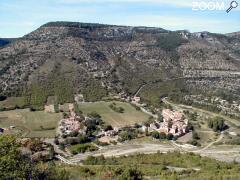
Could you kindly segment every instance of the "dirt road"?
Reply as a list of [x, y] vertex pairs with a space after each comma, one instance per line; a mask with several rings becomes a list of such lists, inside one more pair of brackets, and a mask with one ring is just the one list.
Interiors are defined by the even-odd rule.
[[240, 163], [240, 148], [239, 146], [234, 148], [232, 147], [228, 147], [222, 148], [217, 146], [213, 147], [211, 147], [214, 143], [218, 142], [221, 138], [221, 135], [217, 140], [211, 143], [207, 146], [201, 149], [199, 149], [192, 147], [188, 148], [184, 146], [180, 146], [176, 143], [172, 144], [149, 143], [137, 143], [133, 144], [127, 143], [119, 145], [105, 147], [100, 150], [93, 152], [89, 152], [82, 154], [78, 154], [71, 157], [67, 159], [63, 157], [58, 157], [61, 161], [65, 163], [70, 164], [77, 165], [75, 164], [81, 165], [82, 161], [86, 159], [89, 156], [98, 156], [103, 155], [106, 157], [117, 157], [125, 155], [129, 155], [139, 153], [150, 154], [159, 152], [164, 153], [176, 151], [179, 151], [183, 153], [191, 152], [196, 153], [202, 156], [206, 156], [212, 158], [222, 161], [228, 162], [232, 162], [235, 161]]
[[111, 146], [106, 147], [98, 151], [94, 152], [90, 152], [82, 154], [78, 154], [69, 159], [70, 161], [74, 163], [76, 162], [80, 162], [85, 159], [89, 156], [98, 156], [103, 155], [106, 157], [113, 157], [111, 156], [117, 157], [125, 155], [127, 155], [139, 153], [149, 154], [158, 152], [165, 153], [176, 150], [177, 149], [170, 144], [164, 144], [148, 143], [134, 144], [126, 143], [126, 144]]

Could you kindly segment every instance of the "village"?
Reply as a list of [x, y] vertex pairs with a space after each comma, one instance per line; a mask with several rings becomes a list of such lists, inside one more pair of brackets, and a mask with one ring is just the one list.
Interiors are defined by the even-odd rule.
[[[143, 120], [134, 122], [136, 123], [130, 123], [132, 116], [127, 116], [130, 114], [126, 114], [126, 124], [123, 126], [118, 126], [105, 121], [105, 120], [101, 115], [94, 111], [87, 113], [83, 113], [78, 105], [95, 104], [91, 102], [85, 102], [82, 94], [75, 95], [75, 103], [55, 104], [49, 103], [44, 106], [44, 110], [45, 116], [59, 114], [60, 119], [57, 120], [57, 126], [55, 129], [56, 132], [53, 145], [64, 151], [74, 145], [82, 145], [93, 142], [102, 145], [113, 145], [141, 137], [148, 136], [152, 136], [152, 134], [164, 134], [165, 137], [172, 137], [167, 140], [176, 139], [184, 135], [189, 132], [188, 126], [189, 124], [183, 113], [178, 111], [172, 110], [167, 108], [157, 109], [158, 114], [151, 112], [146, 105], [142, 101], [140, 97], [136, 95], [132, 97], [120, 92], [119, 95], [113, 100], [109, 101], [107, 111], [113, 111], [114, 117], [118, 121], [117, 117], [121, 114], [124, 115], [124, 111], [131, 107], [134, 111], [134, 113], [138, 113], [140, 117], [144, 115], [150, 119]], [[0, 128], [0, 134], [7, 133], [11, 133], [18, 130], [20, 128], [13, 123], [9, 125], [9, 127]], [[129, 105], [122, 108], [120, 103]], [[39, 126], [39, 130], [45, 130], [43, 126]]]

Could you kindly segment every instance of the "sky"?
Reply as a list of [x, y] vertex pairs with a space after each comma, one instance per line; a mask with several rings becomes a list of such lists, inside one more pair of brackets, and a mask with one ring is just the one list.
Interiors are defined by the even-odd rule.
[[[53, 21], [70, 21], [79, 22], [98, 23], [133, 26], [142, 26], [159, 27], [170, 30], [188, 30], [192, 32], [206, 31], [218, 33], [227, 33], [240, 31], [240, 0], [237, 0], [239, 5], [228, 13], [226, 13], [226, 9], [229, 7], [232, 0], [0, 0], [0, 37], [20, 37], [35, 30], [45, 23]], [[220, 5], [223, 3], [224, 7]]]

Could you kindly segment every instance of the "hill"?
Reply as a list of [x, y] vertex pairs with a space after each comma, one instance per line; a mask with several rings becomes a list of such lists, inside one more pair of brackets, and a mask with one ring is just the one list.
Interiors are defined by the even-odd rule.
[[236, 36], [217, 34], [206, 32], [192, 33], [185, 31], [170, 31], [159, 28], [119, 26], [71, 22], [52, 22], [46, 24], [29, 34], [0, 49], [0, 94], [6, 96], [25, 96], [29, 104], [37, 106], [41, 105], [46, 101], [48, 96], [56, 96], [60, 103], [73, 101], [72, 93], [81, 93], [85, 96], [87, 100], [93, 101], [98, 100], [107, 95], [121, 92], [125, 92], [129, 94], [134, 94], [142, 84], [146, 83], [150, 90], [141, 94], [146, 101], [152, 103], [152, 93], [158, 92], [164, 89], [162, 85], [168, 82], [164, 93], [157, 94], [154, 100], [159, 99], [159, 96], [164, 96], [170, 93], [214, 93], [222, 91], [228, 94], [240, 95], [239, 82], [240, 84], [240, 38]]

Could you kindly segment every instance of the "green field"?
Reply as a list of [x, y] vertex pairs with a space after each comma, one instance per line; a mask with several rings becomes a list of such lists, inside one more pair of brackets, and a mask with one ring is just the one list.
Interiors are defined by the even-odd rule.
[[24, 137], [54, 137], [56, 133], [56, 129], [57, 123], [61, 118], [62, 117], [61, 113], [47, 113], [42, 111], [30, 112], [29, 109], [24, 109], [22, 110], [16, 110], [0, 112], [0, 127], [7, 128], [10, 126], [14, 126], [16, 127], [13, 132], [18, 133], [19, 133]]
[[80, 105], [79, 106], [81, 111], [85, 114], [95, 111], [100, 114], [103, 120], [114, 127], [123, 127], [128, 125], [132, 125], [136, 123], [141, 123], [147, 121], [149, 117], [150, 116], [140, 111], [137, 111], [131, 104], [123, 102], [114, 101], [118, 107], [122, 107], [124, 109], [124, 113], [118, 113], [112, 110], [109, 106], [109, 105], [114, 102], [103, 102], [87, 103]]
[[5, 100], [3, 101], [0, 101], [0, 109], [4, 109], [8, 110], [6, 109], [10, 110], [15, 109], [17, 107], [22, 107], [26, 105], [25, 101], [23, 97], [10, 97]]

